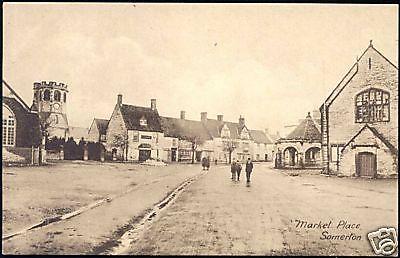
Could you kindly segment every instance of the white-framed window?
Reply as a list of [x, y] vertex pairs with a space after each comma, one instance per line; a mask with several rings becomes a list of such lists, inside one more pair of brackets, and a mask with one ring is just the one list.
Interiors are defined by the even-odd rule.
[[356, 95], [355, 110], [355, 119], [357, 123], [374, 122], [386, 122], [390, 120], [389, 114], [390, 110], [390, 94], [387, 92], [379, 89], [371, 88], [360, 93]]
[[142, 117], [139, 122], [140, 124], [140, 126], [147, 126], [147, 119], [144, 117]]
[[3, 112], [2, 133], [2, 142], [3, 146], [15, 146], [16, 132], [16, 122], [14, 114], [4, 105], [3, 106]]

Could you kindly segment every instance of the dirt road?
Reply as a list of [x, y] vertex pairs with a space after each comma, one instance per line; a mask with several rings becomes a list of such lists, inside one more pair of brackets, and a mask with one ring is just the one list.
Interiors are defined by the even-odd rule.
[[[135, 167], [132, 173], [124, 163], [113, 168], [108, 167], [82, 166], [81, 169], [90, 175], [80, 185], [105, 197], [132, 190], [109, 202], [67, 220], [58, 222], [3, 241], [3, 253], [20, 254], [107, 254], [119, 249], [118, 254], [250, 254], [275, 255], [374, 255], [365, 234], [384, 226], [393, 226], [397, 228], [397, 180], [374, 180], [330, 177], [301, 173], [297, 176], [289, 176], [286, 172], [272, 169], [270, 164], [256, 164], [250, 187], [246, 186], [244, 174], [240, 182], [231, 182], [229, 166], [212, 166], [208, 173], [202, 174], [200, 165], [177, 165], [165, 167], [148, 168]], [[121, 239], [136, 227], [151, 208], [188, 178], [199, 176], [196, 180], [189, 185], [155, 216], [150, 218], [137, 240], [130, 243]], [[48, 200], [39, 203], [59, 203], [63, 195], [78, 198], [79, 194], [87, 195], [87, 190], [75, 192], [77, 180], [71, 180], [70, 192], [58, 193], [55, 188], [39, 185], [46, 188], [56, 201]], [[23, 207], [16, 204], [10, 205], [12, 200], [19, 201], [15, 196], [5, 198], [9, 207]], [[15, 187], [23, 189], [23, 185], [7, 185], [11, 188]], [[124, 243], [127, 248], [117, 248]], [[101, 175], [94, 171], [102, 170]], [[66, 177], [59, 174], [58, 179]], [[19, 172], [12, 171], [17, 177]], [[41, 192], [39, 188], [32, 192]], [[18, 179], [12, 182], [18, 184]], [[33, 183], [29, 186], [35, 188]]]
[[[365, 234], [382, 226], [397, 226], [397, 187], [396, 180], [373, 180], [327, 177], [319, 175], [312, 175], [292, 177], [263, 165], [256, 164], [251, 187], [246, 187], [244, 180], [238, 183], [230, 182], [228, 168], [221, 167], [215, 168], [195, 183], [185, 192], [176, 201], [144, 234], [140, 240], [132, 244], [127, 254], [249, 254], [274, 255], [374, 255]], [[344, 240], [327, 239], [335, 235], [345, 235]], [[303, 221], [314, 224], [312, 228], [306, 227]], [[326, 223], [329, 228], [317, 228]]]

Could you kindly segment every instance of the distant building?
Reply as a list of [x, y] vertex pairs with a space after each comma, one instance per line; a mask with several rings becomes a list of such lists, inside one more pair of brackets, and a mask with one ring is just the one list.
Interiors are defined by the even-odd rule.
[[277, 152], [281, 157], [282, 166], [285, 167], [289, 166], [292, 167], [313, 167], [321, 165], [320, 150], [321, 152], [321, 134], [318, 128], [319, 126], [312, 117], [310, 113], [307, 114], [306, 119], [302, 120], [300, 124], [290, 133], [285, 137], [279, 139], [276, 143]]
[[378, 51], [373, 47], [372, 42], [324, 102], [320, 108], [322, 120], [322, 155], [325, 171], [347, 175], [375, 177], [375, 176], [397, 174], [398, 148], [398, 68]]
[[107, 127], [108, 127], [109, 120], [107, 119], [102, 119], [94, 118], [94, 119], [89, 129], [88, 133], [87, 140], [93, 142], [106, 142]]
[[7, 152], [11, 156], [25, 160], [28, 162], [32, 162], [32, 156], [33, 154], [31, 148], [39, 146], [41, 142], [41, 134], [39, 118], [37, 113], [31, 110], [18, 94], [14, 90], [14, 89], [3, 80], [2, 83], [3, 87], [2, 100], [3, 115], [2, 130], [3, 161], [8, 157], [3, 155]]
[[181, 118], [161, 117], [162, 128], [164, 135], [164, 143], [163, 148], [166, 154], [163, 158], [167, 161], [190, 161], [193, 159], [196, 161], [200, 161], [203, 156], [210, 156], [210, 154], [213, 150], [211, 148], [207, 148], [208, 143], [212, 139], [205, 128], [200, 121], [186, 120], [184, 111], [181, 111]]
[[114, 159], [138, 161], [143, 161], [152, 158], [161, 158], [161, 152], [162, 148], [159, 140], [163, 135], [161, 127], [160, 118], [156, 108], [156, 99], [151, 99], [151, 108], [124, 104], [122, 102], [122, 95], [118, 95], [117, 102], [108, 124], [106, 138], [106, 149], [112, 153]]

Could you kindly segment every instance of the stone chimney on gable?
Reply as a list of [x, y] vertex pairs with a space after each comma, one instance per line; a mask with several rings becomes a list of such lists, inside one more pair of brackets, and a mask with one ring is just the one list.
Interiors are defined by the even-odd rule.
[[239, 118], [239, 125], [240, 127], [244, 127], [245, 125], [245, 117], [244, 119], [241, 115]]
[[180, 119], [185, 119], [185, 111], [180, 111]]
[[122, 94], [118, 94], [117, 97], [117, 105], [120, 106], [122, 105]]
[[201, 112], [201, 122], [207, 122], [207, 112]]
[[223, 122], [223, 115], [217, 115], [217, 120], [221, 122]]
[[156, 99], [151, 99], [151, 110], [155, 111], [157, 109], [156, 106]]

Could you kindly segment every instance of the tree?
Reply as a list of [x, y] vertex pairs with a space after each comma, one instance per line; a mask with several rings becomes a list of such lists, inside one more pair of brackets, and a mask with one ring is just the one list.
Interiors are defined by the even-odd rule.
[[115, 135], [113, 135], [112, 142], [112, 147], [118, 148], [122, 149], [123, 155], [122, 154], [122, 159], [125, 160], [125, 155], [124, 155], [126, 151], [128, 144], [128, 140], [127, 135], [123, 135], [117, 134]]
[[47, 140], [49, 136], [49, 128], [53, 126], [56, 122], [55, 118], [51, 116], [50, 117], [50, 113], [43, 113], [39, 118], [40, 129], [41, 133], [41, 143], [39, 147], [39, 164], [42, 164], [44, 157], [43, 149], [44, 151], [45, 149]]
[[196, 136], [185, 136], [187, 137], [182, 137], [182, 140], [185, 140], [191, 143], [192, 158], [191, 163], [194, 164], [195, 157], [195, 153], [199, 145], [200, 145], [204, 142], [200, 137]]
[[236, 149], [236, 144], [234, 140], [230, 138], [226, 137], [227, 138], [223, 138], [224, 150], [224, 151], [228, 152], [229, 156], [229, 164], [231, 164], [231, 160], [233, 151]]

